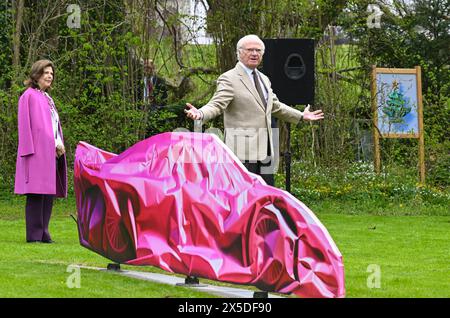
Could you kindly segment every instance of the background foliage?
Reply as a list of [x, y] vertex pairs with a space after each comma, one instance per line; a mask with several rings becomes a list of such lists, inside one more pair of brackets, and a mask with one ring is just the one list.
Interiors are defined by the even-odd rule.
[[[8, 0], [0, 3], [0, 170], [0, 185], [2, 193], [12, 193], [17, 145], [17, 100], [24, 88], [22, 84], [33, 62], [41, 58], [50, 58], [56, 65], [55, 87], [52, 93], [61, 116], [70, 168], [78, 141], [83, 140], [109, 151], [119, 153], [139, 140], [148, 137], [148, 126], [155, 133], [173, 130], [178, 127], [192, 128], [192, 122], [185, 119], [182, 109], [186, 100], [198, 106], [208, 101], [214, 91], [216, 76], [235, 65], [235, 43], [245, 34], [254, 33], [263, 38], [313, 38], [316, 44], [316, 98], [314, 109], [324, 109], [327, 118], [319, 123], [299, 125], [292, 130], [291, 141], [294, 163], [294, 194], [307, 200], [345, 198], [349, 200], [378, 199], [388, 202], [400, 197], [407, 200], [448, 204], [448, 188], [450, 176], [449, 141], [450, 104], [449, 97], [449, 12], [448, 1], [437, 0], [391, 1], [355, 0], [351, 1], [262, 0], [252, 1], [218, 0], [196, 1], [208, 4], [207, 31], [214, 41], [210, 46], [191, 43], [183, 28], [192, 19], [179, 10], [190, 1], [134, 0], [115, 1], [101, 0], [88, 1], [48, 0], [36, 1]], [[420, 65], [422, 69], [427, 185], [426, 189], [417, 185], [417, 140], [382, 140], [383, 173], [365, 188], [366, 177], [372, 169], [370, 87], [369, 77], [371, 65], [402, 68]], [[145, 57], [153, 58], [156, 62], [158, 73], [168, 81], [170, 90], [168, 105], [157, 113], [140, 101], [137, 90], [142, 74], [141, 60]], [[368, 4], [377, 4], [383, 13], [380, 28], [368, 28]], [[66, 11], [69, 4], [78, 4], [81, 9], [81, 28], [71, 28], [66, 24], [70, 14]], [[206, 126], [222, 128], [221, 117]], [[277, 180], [281, 186], [285, 177], [280, 173]], [[319, 170], [327, 172], [320, 177], [314, 174]], [[355, 169], [363, 169], [364, 174], [355, 174]], [[21, 40], [14, 43], [15, 35]], [[187, 35], [196, 30], [188, 29]]]

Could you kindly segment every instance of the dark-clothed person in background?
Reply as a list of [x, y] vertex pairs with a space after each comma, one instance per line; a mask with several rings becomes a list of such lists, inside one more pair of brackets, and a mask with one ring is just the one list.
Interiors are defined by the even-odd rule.
[[157, 109], [162, 107], [167, 104], [168, 92], [167, 84], [165, 80], [161, 77], [157, 75], [156, 71], [156, 67], [154, 61], [150, 59], [145, 59], [143, 62], [143, 69], [144, 73], [142, 86], [143, 93], [142, 95], [144, 102], [150, 104], [150, 109]]

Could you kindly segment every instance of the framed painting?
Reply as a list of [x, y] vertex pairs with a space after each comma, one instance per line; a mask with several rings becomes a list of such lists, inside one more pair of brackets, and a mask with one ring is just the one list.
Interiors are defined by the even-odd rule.
[[371, 90], [373, 114], [374, 140], [374, 163], [375, 171], [379, 174], [381, 162], [379, 138], [417, 138], [419, 141], [419, 160], [420, 178], [421, 184], [425, 182], [424, 146], [423, 127], [422, 91], [421, 78], [421, 69], [419, 65], [412, 69], [386, 68], [379, 68], [372, 66]]
[[417, 73], [417, 69], [376, 68], [374, 70], [374, 78], [372, 90], [374, 95], [374, 123], [381, 137], [388, 138], [419, 138], [421, 128], [419, 124], [422, 111], [420, 84], [420, 78]]

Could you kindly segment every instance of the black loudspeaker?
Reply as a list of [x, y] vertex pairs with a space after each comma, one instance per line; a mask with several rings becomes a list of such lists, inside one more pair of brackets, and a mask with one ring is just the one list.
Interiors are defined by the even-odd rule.
[[265, 46], [265, 52], [263, 58], [263, 68], [262, 72], [269, 77], [272, 83], [272, 89], [280, 101], [288, 105], [295, 105], [299, 104], [303, 105], [310, 104], [314, 104], [314, 84], [315, 78], [314, 71], [314, 40], [310, 39], [263, 39]]

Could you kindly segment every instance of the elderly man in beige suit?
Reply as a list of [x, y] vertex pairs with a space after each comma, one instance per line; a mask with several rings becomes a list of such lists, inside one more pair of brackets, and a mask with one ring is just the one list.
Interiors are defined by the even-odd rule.
[[224, 73], [218, 78], [216, 92], [210, 101], [199, 109], [188, 103], [185, 112], [189, 118], [205, 122], [223, 113], [224, 114], [225, 144], [231, 149], [247, 168], [251, 172], [261, 175], [267, 184], [274, 186], [273, 169], [269, 169], [272, 155], [278, 156], [274, 151], [273, 133], [271, 127], [271, 116], [296, 124], [302, 119], [311, 121], [323, 119], [323, 114], [321, 110], [311, 112], [308, 106], [301, 112], [280, 102], [272, 90], [270, 80], [256, 69], [262, 61], [265, 45], [257, 35], [246, 35], [237, 42], [237, 56], [239, 61], [234, 68]]

